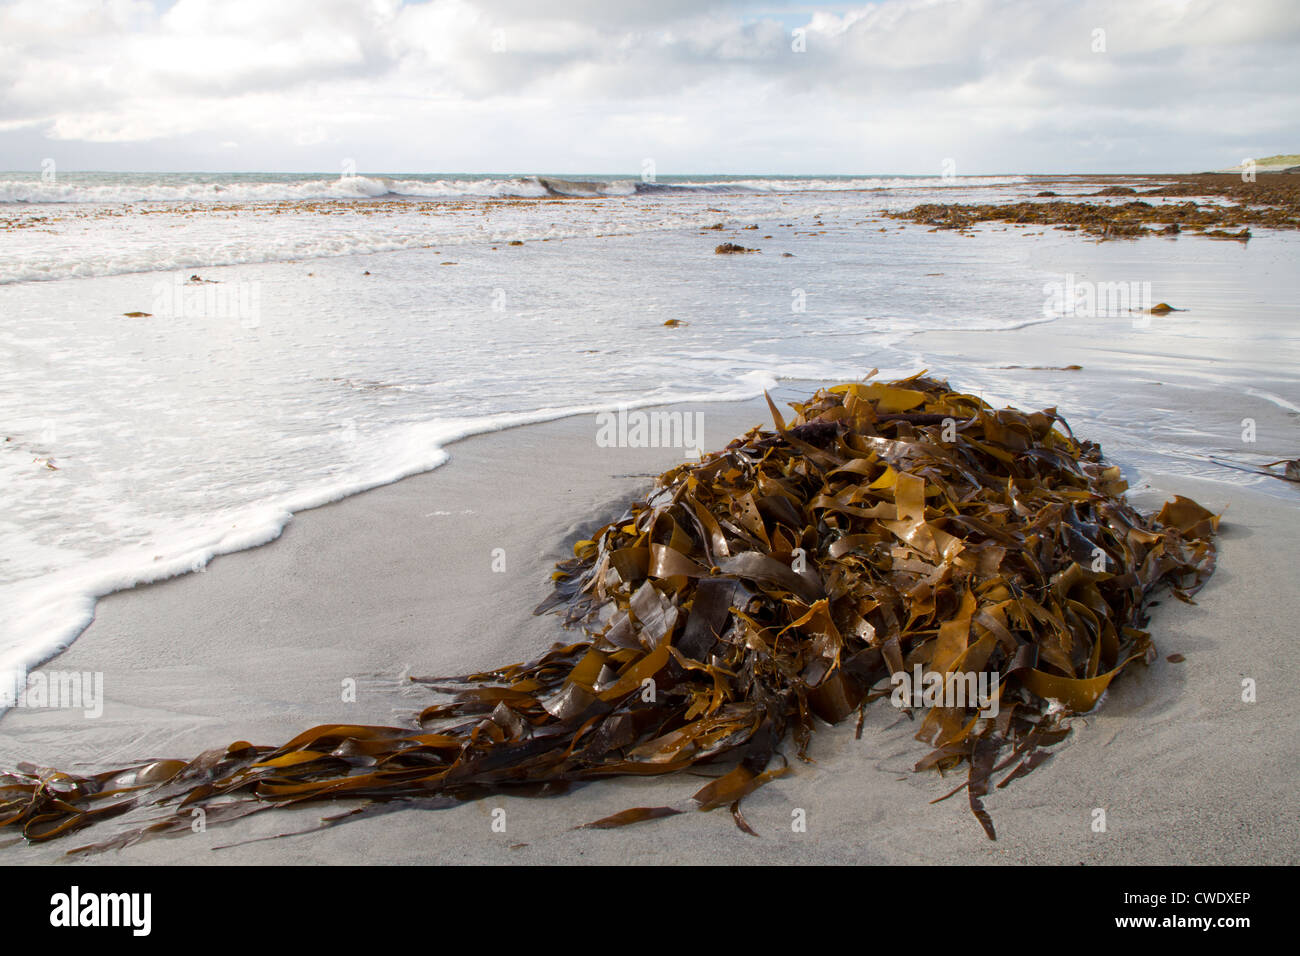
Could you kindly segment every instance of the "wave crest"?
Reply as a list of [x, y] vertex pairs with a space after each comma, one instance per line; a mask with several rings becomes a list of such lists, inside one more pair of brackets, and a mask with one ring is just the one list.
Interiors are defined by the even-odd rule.
[[504, 178], [461, 178], [419, 179], [354, 175], [332, 178], [269, 181], [186, 182], [170, 176], [151, 182], [132, 175], [119, 182], [47, 181], [34, 178], [0, 180], [0, 203], [71, 203], [104, 204], [144, 202], [199, 202], [220, 203], [401, 198], [419, 199], [592, 198], [723, 193], [751, 194], [864, 191], [868, 190], [1012, 184], [1025, 181], [1023, 177], [973, 177], [945, 179], [938, 177], [806, 178], [773, 178], [680, 180], [671, 182], [566, 178], [543, 176]]

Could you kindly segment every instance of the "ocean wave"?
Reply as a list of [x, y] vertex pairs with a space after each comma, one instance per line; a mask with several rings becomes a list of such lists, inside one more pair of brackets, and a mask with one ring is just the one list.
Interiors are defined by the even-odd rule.
[[631, 195], [638, 191], [633, 181], [613, 181], [571, 180], [549, 177], [535, 177], [535, 181], [545, 190], [548, 195], [573, 198], [619, 196]]
[[855, 192], [899, 189], [996, 186], [1021, 184], [1028, 180], [1022, 176], [996, 177], [887, 177], [849, 178], [757, 178], [711, 181], [668, 183], [653, 182], [636, 184], [638, 193], [776, 193]]
[[1018, 184], [1025, 177], [896, 177], [807, 179], [755, 178], [682, 180], [669, 182], [632, 180], [576, 179], [542, 176], [420, 179], [357, 175], [334, 178], [254, 181], [183, 181], [172, 175], [155, 181], [139, 181], [137, 177], [124, 177], [119, 181], [88, 182], [30, 179], [0, 179], [0, 203], [110, 204], [148, 202], [185, 202], [220, 203], [349, 200], [388, 198], [471, 200], [515, 198], [605, 198], [627, 196], [660, 196], [720, 193], [752, 194], [865, 191], [872, 190]]
[[0, 180], [0, 203], [69, 203], [210, 202], [214, 203], [365, 199], [388, 197], [447, 198], [543, 197], [550, 194], [537, 178], [462, 180], [409, 180], [353, 175], [333, 179], [251, 182], [223, 182], [83, 183], [56, 181]]

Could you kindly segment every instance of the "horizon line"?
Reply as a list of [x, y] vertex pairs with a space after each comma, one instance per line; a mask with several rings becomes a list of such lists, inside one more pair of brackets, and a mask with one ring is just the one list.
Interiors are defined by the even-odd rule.
[[[820, 172], [693, 172], [658, 174], [645, 182], [696, 177], [776, 178], [944, 178], [943, 173], [873, 172], [838, 173]], [[509, 178], [549, 177], [562, 178], [586, 176], [613, 177], [642, 181], [642, 175], [631, 172], [553, 172], [442, 170], [429, 171], [409, 170], [378, 170], [366, 172], [357, 170], [351, 176], [475, 176]], [[148, 174], [171, 175], [190, 174], [213, 175], [315, 175], [344, 178], [344, 174], [320, 169], [99, 169], [58, 167], [57, 173]], [[951, 178], [977, 178], [1001, 176], [1107, 176], [1198, 175], [1237, 171], [1240, 166], [1219, 170], [1190, 170], [1068, 171], [1036, 172], [1014, 171], [953, 173]], [[0, 175], [15, 173], [40, 175], [42, 169], [0, 169]]]

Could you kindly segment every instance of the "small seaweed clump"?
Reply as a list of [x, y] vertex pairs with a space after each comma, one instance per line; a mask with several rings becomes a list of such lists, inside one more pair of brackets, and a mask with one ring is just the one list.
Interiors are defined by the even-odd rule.
[[[663, 774], [721, 761], [724, 771], [693, 795], [698, 810], [729, 806], [737, 825], [749, 832], [739, 801], [764, 783], [787, 772], [783, 740], [805, 759], [818, 720], [841, 722], [877, 698], [928, 711], [916, 735], [930, 748], [915, 769], [965, 767], [970, 808], [991, 839], [996, 831], [982, 803], [997, 774], [999, 787], [1037, 767], [1068, 732], [1067, 715], [1088, 712], [1128, 664], [1155, 656], [1144, 608], [1162, 584], [1187, 601], [1214, 570], [1216, 517], [1189, 499], [1177, 498], [1149, 517], [1127, 504], [1119, 469], [1104, 462], [1098, 445], [1076, 439], [1055, 411], [997, 410], [936, 380], [918, 376], [892, 383], [851, 383], [819, 391], [786, 423], [773, 404], [774, 431], [755, 428], [720, 451], [662, 474], [648, 495], [576, 549], [556, 573], [556, 590], [537, 612], [556, 610], [586, 635], [533, 661], [454, 678], [419, 678], [445, 698], [419, 713], [416, 727], [320, 725], [275, 748], [240, 742], [201, 755], [82, 777], [26, 765], [0, 778], [0, 822], [41, 841], [119, 814], [135, 821], [92, 849], [124, 846], [147, 836], [188, 833], [193, 807], [204, 806], [209, 823], [310, 800], [353, 796], [370, 802], [324, 820], [322, 826], [400, 805], [438, 807], [491, 792], [555, 793], [578, 781], [621, 775]], [[996, 716], [985, 715], [978, 700], [900, 698], [892, 691], [918, 667], [949, 687], [982, 675], [996, 691]], [[676, 807], [636, 807], [588, 825], [608, 828], [678, 813]]]

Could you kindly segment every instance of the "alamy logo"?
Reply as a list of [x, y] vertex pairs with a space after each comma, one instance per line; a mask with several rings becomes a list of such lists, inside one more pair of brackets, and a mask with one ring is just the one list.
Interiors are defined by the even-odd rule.
[[604, 448], [681, 448], [699, 454], [703, 449], [703, 412], [630, 411], [621, 405], [617, 412], [604, 412], [597, 414], [597, 446]]
[[87, 718], [99, 718], [103, 712], [103, 672], [45, 671], [19, 671], [0, 671], [0, 707], [81, 709]]
[[50, 925], [56, 927], [129, 927], [137, 937], [150, 935], [151, 929], [151, 893], [82, 893], [77, 885], [73, 885], [68, 893], [56, 893], [51, 898]]
[[1148, 311], [1151, 307], [1151, 282], [1103, 282], [1077, 281], [1073, 273], [1065, 274], [1064, 281], [1050, 281], [1043, 285], [1043, 316], [1072, 315], [1083, 317], [1118, 317], [1138, 311]]
[[935, 671], [926, 671], [917, 663], [911, 675], [903, 670], [890, 676], [894, 687], [890, 702], [897, 707], [962, 707], [975, 706], [979, 708], [979, 717], [994, 718], [999, 714], [999, 673], [952, 672], [945, 674]]
[[161, 281], [154, 284], [152, 310], [154, 315], [177, 318], [200, 318], [237, 320], [243, 328], [256, 328], [260, 323], [261, 283], [257, 281], [225, 283], [199, 279], [194, 275], [187, 281], [177, 274], [171, 282]]

